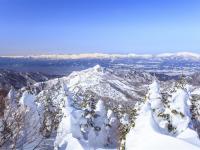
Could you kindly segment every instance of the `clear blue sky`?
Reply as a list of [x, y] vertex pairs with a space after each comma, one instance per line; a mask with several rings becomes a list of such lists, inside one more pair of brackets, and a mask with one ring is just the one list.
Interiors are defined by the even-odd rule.
[[84, 53], [91, 52], [114, 53], [157, 53], [183, 51], [200, 52], [200, 0], [0, 0], [0, 55], [13, 54], [17, 55], [26, 54], [64, 53]]

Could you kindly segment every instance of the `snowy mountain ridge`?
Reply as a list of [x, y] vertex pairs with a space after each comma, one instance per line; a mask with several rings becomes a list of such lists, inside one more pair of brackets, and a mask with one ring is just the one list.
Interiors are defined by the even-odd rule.
[[[137, 99], [138, 99], [142, 98], [140, 94], [141, 91], [146, 92], [143, 90], [146, 90], [145, 84], [141, 86], [137, 83], [144, 82], [144, 80], [151, 80], [151, 76], [150, 75], [145, 73], [133, 72], [133, 74], [132, 75], [136, 77], [135, 81], [131, 83], [130, 80], [126, 80], [114, 72], [107, 70], [103, 68], [98, 65], [97, 65], [92, 68], [87, 69], [79, 72], [74, 72], [68, 76], [63, 78], [67, 84], [69, 89], [69, 91], [78, 93], [80, 92], [84, 92], [88, 90], [90, 90], [98, 95], [98, 96], [121, 101], [134, 100], [133, 96]], [[144, 75], [142, 76], [138, 77], [140, 76], [138, 75]], [[138, 86], [134, 85], [135, 84], [137, 84], [137, 85]]]

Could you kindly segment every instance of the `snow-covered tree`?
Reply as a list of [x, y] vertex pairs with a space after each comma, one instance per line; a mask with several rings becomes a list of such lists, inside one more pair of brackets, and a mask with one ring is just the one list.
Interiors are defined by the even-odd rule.
[[4, 149], [25, 149], [30, 148], [34, 149], [37, 144], [40, 143], [41, 139], [39, 135], [39, 121], [36, 115], [37, 115], [33, 109], [35, 105], [31, 105], [34, 106], [30, 108], [33, 98], [28, 92], [24, 92], [20, 101], [17, 97], [15, 90], [12, 88], [9, 93], [8, 96], [5, 107], [4, 116], [1, 121], [2, 121], [0, 141], [0, 146]]
[[149, 102], [151, 106], [153, 113], [154, 120], [156, 121], [158, 125], [164, 132], [172, 135], [176, 135], [180, 133], [187, 128], [190, 121], [189, 116], [190, 106], [188, 106], [189, 100], [189, 92], [186, 87], [186, 82], [181, 79], [174, 84], [166, 95], [162, 95], [164, 94], [160, 92], [159, 84], [155, 81], [148, 87], [150, 87], [149, 92]]

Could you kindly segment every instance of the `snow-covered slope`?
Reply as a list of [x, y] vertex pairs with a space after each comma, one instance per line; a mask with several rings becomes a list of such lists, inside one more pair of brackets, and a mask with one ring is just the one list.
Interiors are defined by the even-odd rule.
[[148, 96], [144, 104], [142, 104], [139, 110], [139, 115], [135, 122], [135, 127], [130, 130], [126, 137], [126, 149], [146, 150], [152, 149], [157, 150], [164, 149], [168, 150], [169, 149], [174, 150], [178, 149], [185, 150], [192, 149], [190, 150], [195, 150], [199, 149], [200, 145], [200, 141], [197, 133], [191, 125], [190, 122], [190, 97], [189, 99], [190, 92], [188, 88], [184, 88], [188, 86], [186, 84], [183, 88], [182, 85], [184, 84], [176, 85], [171, 92], [171, 96], [164, 98], [161, 93], [159, 85], [155, 80], [149, 87], [149, 91]]
[[33, 84], [37, 82], [48, 81], [46, 80], [52, 79], [53, 76], [48, 75], [41, 73], [26, 73], [18, 72], [10, 70], [1, 70], [0, 68], [0, 89], [4, 89], [9, 90], [12, 86], [17, 89], [19, 89], [25, 86]]

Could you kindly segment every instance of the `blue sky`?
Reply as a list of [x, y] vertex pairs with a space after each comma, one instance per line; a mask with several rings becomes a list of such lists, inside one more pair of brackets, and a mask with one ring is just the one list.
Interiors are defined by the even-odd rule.
[[157, 53], [183, 51], [200, 52], [200, 0], [0, 0], [0, 54], [5, 55], [47, 54], [52, 53], [62, 54], [69, 53], [88, 53], [92, 52], [113, 53], [136, 53], [140, 54], [147, 53]]

